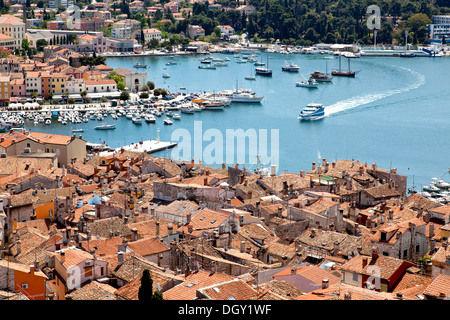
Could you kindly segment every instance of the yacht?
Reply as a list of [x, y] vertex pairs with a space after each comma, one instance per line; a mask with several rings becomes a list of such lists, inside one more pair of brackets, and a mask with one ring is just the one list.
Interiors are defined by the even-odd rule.
[[282, 66], [282, 71], [297, 72], [301, 68], [297, 65], [295, 64], [292, 64], [288, 65]]
[[190, 114], [194, 113], [194, 108], [192, 106], [188, 105], [183, 105], [181, 108], [181, 112], [183, 113]]
[[260, 103], [264, 96], [256, 96], [254, 93], [244, 89], [236, 89], [234, 90], [227, 90], [219, 92], [219, 96], [223, 96], [229, 98], [231, 102], [242, 103]]
[[325, 109], [323, 105], [321, 104], [314, 103], [310, 103], [300, 112], [299, 117], [298, 115], [299, 120], [317, 120], [323, 118], [325, 115]]
[[111, 130], [116, 128], [114, 124], [101, 124], [103, 125], [96, 126], [95, 129], [98, 130]]

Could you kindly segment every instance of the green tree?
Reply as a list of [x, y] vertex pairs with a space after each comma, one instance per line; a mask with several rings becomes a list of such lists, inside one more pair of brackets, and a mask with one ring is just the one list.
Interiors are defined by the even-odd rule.
[[150, 81], [148, 81], [147, 84], [146, 84], [149, 89], [150, 90], [154, 90], [155, 86], [154, 82]]
[[80, 95], [82, 97], [83, 101], [83, 103], [85, 103], [85, 99], [86, 99], [88, 92], [87, 94], [87, 90], [86, 92], [85, 90], [81, 92]]
[[149, 93], [147, 92], [142, 92], [139, 97], [142, 99], [146, 99], [149, 98]]
[[138, 296], [139, 301], [161, 300], [163, 300], [162, 295], [161, 293], [157, 291], [153, 292], [153, 281], [151, 277], [150, 272], [148, 269], [144, 269], [140, 281], [141, 279], [141, 286], [139, 287]]
[[130, 95], [128, 91], [124, 90], [123, 90], [120, 95], [119, 99], [123, 101], [126, 101], [130, 99]]

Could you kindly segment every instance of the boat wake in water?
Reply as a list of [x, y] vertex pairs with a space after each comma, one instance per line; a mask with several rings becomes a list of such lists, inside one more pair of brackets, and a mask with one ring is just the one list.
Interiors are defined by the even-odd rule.
[[325, 108], [325, 116], [329, 116], [338, 113], [364, 105], [371, 103], [375, 101], [389, 97], [398, 94], [404, 93], [418, 88], [425, 83], [425, 76], [418, 72], [412, 70], [408, 68], [400, 67], [400, 68], [405, 70], [412, 74], [414, 78], [418, 79], [418, 81], [408, 86], [393, 90], [386, 91], [388, 92], [368, 94], [354, 97], [344, 100], [340, 101]]

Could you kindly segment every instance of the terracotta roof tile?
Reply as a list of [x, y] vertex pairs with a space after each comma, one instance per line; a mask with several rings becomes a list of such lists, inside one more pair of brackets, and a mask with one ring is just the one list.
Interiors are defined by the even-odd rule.
[[210, 286], [197, 289], [197, 292], [206, 297], [206, 299], [213, 300], [256, 300], [257, 296], [257, 291], [241, 280], [236, 278], [230, 281], [223, 282], [218, 284], [214, 284]]
[[135, 252], [140, 255], [146, 257], [144, 256], [152, 255], [163, 252], [169, 251], [171, 249], [166, 246], [156, 237], [151, 237], [153, 238], [145, 238], [140, 240], [134, 241], [129, 243], [128, 246], [133, 252]]
[[435, 278], [429, 286], [425, 289], [424, 294], [428, 296], [435, 297], [450, 297], [450, 276], [442, 274], [440, 274]]
[[236, 277], [223, 273], [218, 273], [220, 272], [212, 273], [204, 270], [200, 270], [192, 273], [186, 277], [184, 282], [174, 287], [163, 293], [164, 300], [193, 300], [196, 296], [196, 290], [201, 288], [228, 281], [235, 279]]

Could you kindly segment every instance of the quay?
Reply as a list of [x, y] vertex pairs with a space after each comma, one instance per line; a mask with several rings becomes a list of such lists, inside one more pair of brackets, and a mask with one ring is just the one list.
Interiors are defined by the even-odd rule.
[[161, 141], [160, 142], [159, 137], [155, 140], [148, 140], [142, 141], [114, 149], [116, 153], [117, 152], [120, 152], [122, 149], [127, 151], [140, 152], [152, 153], [163, 150], [168, 149], [175, 147], [178, 144], [174, 142], [167, 142]]

